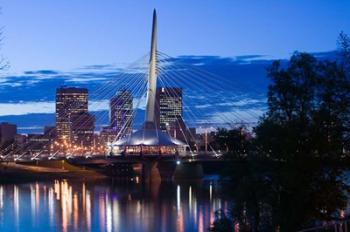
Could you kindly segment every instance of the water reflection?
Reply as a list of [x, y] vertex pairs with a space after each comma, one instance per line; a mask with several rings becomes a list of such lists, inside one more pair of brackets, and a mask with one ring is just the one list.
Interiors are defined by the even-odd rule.
[[51, 182], [22, 184], [12, 184], [0, 185], [0, 231], [61, 231], [65, 232], [72, 231], [105, 231], [109, 232], [116, 231], [207, 231], [214, 218], [216, 210], [230, 204], [229, 200], [224, 199], [217, 186], [205, 182], [180, 184], [165, 183], [153, 185], [146, 185], [138, 182], [130, 183], [114, 183], [110, 180], [103, 182], [77, 182], [65, 180], [57, 180]]
[[19, 193], [18, 186], [14, 186], [13, 189], [13, 203], [14, 215], [14, 219], [15, 221], [14, 220], [15, 225], [18, 225], [19, 223]]
[[[330, 166], [324, 167], [313, 160], [308, 165], [296, 163], [281, 165], [252, 162], [248, 162], [237, 165], [227, 173], [231, 180], [226, 182], [223, 186], [226, 194], [230, 195], [233, 204], [229, 206], [224, 202], [216, 202], [215, 197], [212, 204], [214, 208], [222, 208], [215, 215], [215, 219], [213, 225], [213, 231], [224, 228], [228, 231], [297, 231], [307, 228], [320, 227], [334, 223], [340, 220], [348, 219], [350, 214], [348, 185], [344, 182], [345, 176], [350, 176], [335, 166]], [[223, 207], [219, 207], [220, 203]]]
[[2, 195], [4, 195], [3, 191], [3, 187], [1, 185], [0, 187], [0, 211], [3, 207], [4, 201], [4, 196]]

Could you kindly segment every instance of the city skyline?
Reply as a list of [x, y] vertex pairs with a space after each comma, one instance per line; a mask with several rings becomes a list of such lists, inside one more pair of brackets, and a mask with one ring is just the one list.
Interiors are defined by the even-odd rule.
[[[196, 120], [190, 124], [183, 119], [183, 100], [182, 88], [166, 77], [170, 71], [170, 77], [176, 77], [178, 69], [172, 70], [172, 58], [158, 51], [157, 44], [158, 39], [157, 32], [157, 16], [156, 9], [153, 10], [151, 43], [146, 72], [141, 71], [139, 64], [130, 68], [129, 76], [122, 75], [122, 78], [113, 78], [95, 90], [94, 94], [97, 100], [107, 99], [109, 103], [108, 115], [109, 120], [106, 126], [96, 128], [96, 122], [102, 117], [93, 115], [89, 111], [89, 89], [70, 86], [63, 86], [56, 88], [55, 107], [55, 126], [45, 125], [44, 133], [30, 134], [17, 133], [17, 125], [1, 123], [0, 134], [2, 152], [1, 159], [5, 159], [11, 155], [15, 162], [23, 160], [29, 155], [31, 161], [40, 160], [42, 155], [47, 155], [48, 160], [57, 159], [56, 155], [65, 157], [69, 159], [80, 156], [88, 158], [94, 155], [104, 155], [110, 157], [140, 154], [141, 155], [179, 155], [183, 156], [193, 149], [198, 150], [203, 140], [196, 132]], [[133, 123], [136, 113], [133, 106], [134, 97], [138, 98], [137, 106], [144, 97], [146, 102], [144, 117], [141, 128]], [[208, 130], [205, 129], [205, 148], [204, 152], [208, 152], [207, 137]], [[179, 75], [184, 76], [181, 68]]]
[[[107, 1], [103, 4], [74, 2], [68, 5], [64, 2], [49, 4], [36, 0], [28, 2], [4, 1], [2, 6], [3, 34], [2, 55], [10, 63], [9, 69], [3, 71], [0, 78], [0, 121], [8, 121], [19, 125], [19, 131], [27, 133], [42, 132], [44, 125], [52, 125], [54, 121], [53, 114], [55, 110], [54, 89], [60, 86], [73, 86], [88, 88], [91, 93], [100, 85], [114, 77], [129, 72], [125, 67], [147, 52], [148, 46], [148, 39], [142, 39], [144, 34], [150, 34], [150, 12], [156, 6], [162, 19], [158, 25], [160, 38], [159, 49], [174, 57], [174, 67], [178, 63], [201, 66], [202, 69], [216, 74], [229, 83], [238, 85], [238, 90], [244, 88], [245, 95], [239, 95], [229, 92], [220, 101], [213, 104], [231, 105], [230, 109], [225, 109], [225, 113], [229, 115], [238, 111], [244, 120], [251, 121], [251, 116], [246, 112], [247, 107], [258, 115], [262, 115], [266, 107], [264, 93], [269, 83], [264, 72], [274, 58], [286, 58], [295, 50], [313, 52], [321, 57], [332, 57], [337, 46], [336, 39], [340, 31], [348, 32], [350, 28], [344, 19], [349, 11], [348, 2], [342, 0], [333, 5], [326, 1], [295, 1], [284, 4], [276, 4], [271, 1], [256, 4], [251, 4], [241, 1], [218, 4], [207, 1], [202, 6], [190, 1], [179, 4], [165, 4], [158, 1], [136, 4]], [[218, 123], [222, 109], [210, 107], [204, 100], [186, 98], [186, 106], [198, 106], [201, 115], [205, 115]], [[90, 101], [91, 112], [97, 113], [108, 110], [108, 99], [92, 99]], [[136, 109], [142, 113], [145, 107], [143, 103]], [[99, 128], [107, 123], [107, 119], [98, 124]], [[248, 102], [249, 106], [242, 107], [240, 102]], [[232, 107], [232, 100], [239, 103]], [[33, 117], [41, 119], [33, 123]], [[287, 17], [295, 14], [299, 17]], [[205, 92], [204, 97], [211, 98]], [[255, 88], [252, 83], [259, 83]], [[24, 16], [18, 19], [17, 14]], [[58, 17], [64, 11], [63, 17]], [[187, 96], [194, 95], [188, 92]]]
[[[195, 115], [205, 115], [211, 118], [215, 122], [221, 122], [219, 114], [223, 112], [230, 115], [234, 112], [238, 112], [242, 119], [251, 120], [252, 116], [247, 111], [254, 111], [258, 116], [264, 113], [266, 106], [266, 96], [265, 92], [269, 83], [266, 73], [266, 68], [271, 64], [272, 60], [267, 60], [262, 57], [258, 57], [252, 60], [251, 57], [239, 57], [236, 59], [231, 59], [215, 57], [203, 57], [190, 56], [174, 58], [173, 66], [176, 67], [178, 63], [190, 66], [197, 65], [204, 71], [220, 76], [220, 79], [214, 82], [224, 81], [231, 86], [217, 86], [218, 90], [223, 91], [227, 94], [219, 98], [211, 98], [210, 93], [202, 90], [197, 86], [187, 80], [183, 83], [179, 83], [182, 79], [178, 81], [179, 87], [186, 87], [187, 94], [184, 97], [185, 107], [194, 107], [200, 112]], [[126, 75], [129, 70], [116, 70], [112, 67], [109, 67], [104, 70], [96, 72], [85, 71], [74, 73], [67, 73], [48, 70], [43, 70], [38, 72], [28, 73], [23, 76], [15, 76], [0, 84], [0, 121], [7, 121], [18, 125], [18, 128], [21, 133], [42, 133], [45, 125], [53, 125], [55, 121], [55, 88], [62, 86], [72, 86], [86, 88], [93, 94], [100, 86], [116, 77]], [[94, 114], [100, 114], [109, 110], [109, 98], [97, 99], [94, 93], [89, 100], [89, 109]], [[141, 124], [146, 104], [145, 98], [140, 101], [139, 96], [134, 99], [133, 108], [138, 111], [135, 121]], [[330, 53], [315, 53], [315, 56], [321, 59], [334, 58], [337, 54], [334, 52]], [[104, 120], [98, 122], [96, 126], [99, 128], [109, 123], [107, 115]], [[192, 86], [194, 90], [189, 92], [188, 85]], [[199, 98], [193, 98], [199, 93], [203, 96]], [[117, 89], [110, 93], [112, 94], [116, 93]], [[208, 100], [213, 103], [208, 106]], [[257, 120], [256, 115], [252, 119]], [[189, 112], [184, 112], [186, 116]]]
[[[50, 116], [53, 112], [54, 99], [50, 98], [52, 95], [52, 88], [58, 88], [74, 87], [81, 88], [94, 93], [97, 96], [94, 92], [106, 83], [108, 83], [113, 80], [115, 76], [136, 75], [145, 68], [141, 62], [139, 67], [129, 68], [121, 68], [121, 66], [109, 64], [101, 65], [89, 65], [72, 72], [65, 72], [57, 70], [44, 69], [36, 71], [25, 71], [24, 75], [4, 77], [0, 83], [0, 87], [17, 91], [18, 88], [24, 87], [25, 91], [32, 86], [40, 94], [31, 100], [20, 100], [12, 98], [8, 100], [0, 95], [0, 121], [6, 121], [18, 125], [19, 133], [42, 133], [45, 126], [51, 126], [55, 123]], [[204, 122], [207, 126], [213, 128], [224, 125], [228, 123], [256, 123], [260, 116], [264, 113], [266, 106], [263, 102], [267, 99], [261, 95], [265, 90], [265, 86], [269, 85], [266, 76], [260, 81], [254, 74], [249, 77], [262, 82], [258, 89], [254, 89], [250, 86], [245, 90], [239, 89], [237, 93], [233, 95], [216, 97], [218, 101], [211, 104], [207, 104], [206, 100], [213, 97], [210, 94], [206, 96], [196, 93], [197, 89], [186, 89], [186, 94], [183, 98], [187, 98], [185, 107], [190, 108], [195, 108], [200, 111], [196, 120]], [[229, 67], [236, 66], [240, 68], [247, 66], [249, 70], [254, 70], [256, 65], [260, 65], [257, 69], [265, 68], [270, 65], [272, 60], [265, 55], [243, 55], [231, 58], [216, 56], [185, 56], [171, 57], [164, 53], [160, 52], [161, 59], [161, 63], [168, 62], [166, 65], [169, 70], [173, 68], [177, 69], [184, 63], [193, 66], [198, 66], [205, 71], [209, 71], [216, 74], [225, 81], [229, 81], [230, 85], [238, 81], [242, 77], [247, 78], [241, 75], [243, 70], [238, 70], [241, 76], [236, 76], [231, 73], [227, 76], [229, 72], [225, 73], [220, 73], [218, 66], [223, 64]], [[113, 97], [113, 93], [112, 96], [99, 98], [93, 97], [86, 104], [93, 117], [111, 110], [108, 103]], [[145, 97], [141, 94], [132, 100], [132, 111], [135, 111], [135, 116], [138, 110], [142, 112], [147, 108]], [[41, 121], [41, 125], [23, 126], [21, 116], [23, 116], [24, 122], [27, 115], [45, 119]], [[61, 82], [57, 83], [46, 89], [46, 94], [40, 93], [40, 84], [61, 78]], [[331, 59], [337, 54], [333, 51], [313, 53], [320, 59]], [[95, 131], [99, 131], [108, 124], [108, 120], [103, 116], [98, 116], [99, 120], [96, 124]], [[183, 88], [182, 84], [176, 83], [157, 83], [163, 88]], [[142, 123], [140, 119], [133, 119], [136, 126]], [[189, 116], [182, 116], [183, 111], [181, 102], [181, 120]], [[199, 124], [194, 123], [188, 126], [198, 127]], [[56, 123], [57, 121], [57, 97], [56, 99]], [[127, 84], [129, 80], [123, 80], [123, 84]], [[235, 106], [227, 111], [227, 106]], [[11, 83], [11, 79], [20, 80]], [[201, 98], [206, 99], [199, 104]], [[205, 117], [200, 119], [204, 112]], [[204, 79], [206, 73], [202, 73]], [[16, 123], [16, 117], [20, 122]], [[193, 74], [184, 74], [189, 75], [187, 79]], [[192, 99], [190, 104], [187, 100]], [[18, 97], [20, 93], [13, 96]], [[234, 120], [229, 118], [235, 116]], [[181, 73], [174, 76], [183, 75]], [[117, 88], [112, 91], [117, 92]], [[243, 93], [243, 97], [238, 96]], [[218, 91], [225, 90], [225, 86], [224, 88]], [[5, 96], [9, 96], [5, 92]], [[193, 94], [197, 94], [196, 98]]]

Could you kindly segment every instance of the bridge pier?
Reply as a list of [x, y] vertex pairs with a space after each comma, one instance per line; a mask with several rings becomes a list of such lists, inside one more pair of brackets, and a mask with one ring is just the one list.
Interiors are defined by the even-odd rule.
[[162, 182], [177, 180], [192, 180], [199, 179], [203, 178], [204, 174], [203, 167], [201, 163], [195, 163], [197, 162], [189, 163], [183, 163], [177, 164], [173, 161], [147, 161], [142, 163], [142, 178], [144, 182], [157, 182], [164, 181]]
[[167, 162], [158, 162], [158, 163], [157, 167], [160, 174], [161, 180], [162, 181], [172, 181], [173, 179], [177, 164], [173, 161]]
[[161, 177], [157, 166], [158, 164], [158, 162], [156, 161], [151, 161], [147, 162], [143, 162], [142, 165], [142, 180], [145, 182], [159, 182], [161, 181]]

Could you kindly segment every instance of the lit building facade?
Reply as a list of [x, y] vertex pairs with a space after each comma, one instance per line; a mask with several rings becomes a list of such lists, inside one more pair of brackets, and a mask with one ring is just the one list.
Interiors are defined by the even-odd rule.
[[116, 136], [117, 136], [114, 130], [109, 126], [104, 126], [106, 127], [102, 127], [99, 138], [99, 142], [102, 144], [106, 144], [112, 142], [116, 140]]
[[40, 152], [49, 153], [50, 151], [50, 142], [51, 140], [47, 135], [43, 134], [28, 134], [27, 139], [27, 147], [26, 149], [30, 152]]
[[132, 132], [133, 112], [133, 97], [131, 93], [127, 90], [120, 90], [110, 101], [110, 127], [117, 137], [120, 138], [131, 133]]
[[88, 112], [88, 90], [85, 88], [61, 87], [56, 90], [56, 128], [57, 136], [58, 140], [70, 143], [72, 140], [72, 122], [71, 117], [73, 114], [86, 113]]
[[157, 127], [164, 131], [168, 130], [171, 125], [178, 121], [178, 118], [182, 118], [183, 109], [182, 98], [182, 89], [173, 87], [163, 87], [161, 88], [157, 88], [156, 95], [156, 100], [155, 113], [156, 117]]
[[5, 155], [12, 151], [15, 147], [15, 140], [17, 132], [17, 126], [13, 124], [2, 122], [4, 123], [0, 123], [0, 155]]
[[95, 118], [94, 116], [89, 113], [85, 112], [80, 112], [82, 113], [75, 113], [71, 115], [71, 143], [74, 145], [89, 147], [93, 145], [94, 143]]

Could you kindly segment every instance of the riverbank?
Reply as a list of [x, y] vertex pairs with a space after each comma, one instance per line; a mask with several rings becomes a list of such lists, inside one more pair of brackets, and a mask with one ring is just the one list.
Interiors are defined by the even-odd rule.
[[95, 170], [91, 169], [87, 169], [80, 167], [76, 167], [64, 161], [51, 161], [46, 164], [37, 165], [36, 163], [30, 164], [24, 164], [12, 162], [6, 162], [0, 163], [0, 183], [13, 182], [19, 182], [37, 180], [62, 179], [97, 179], [106, 178], [108, 177]]

